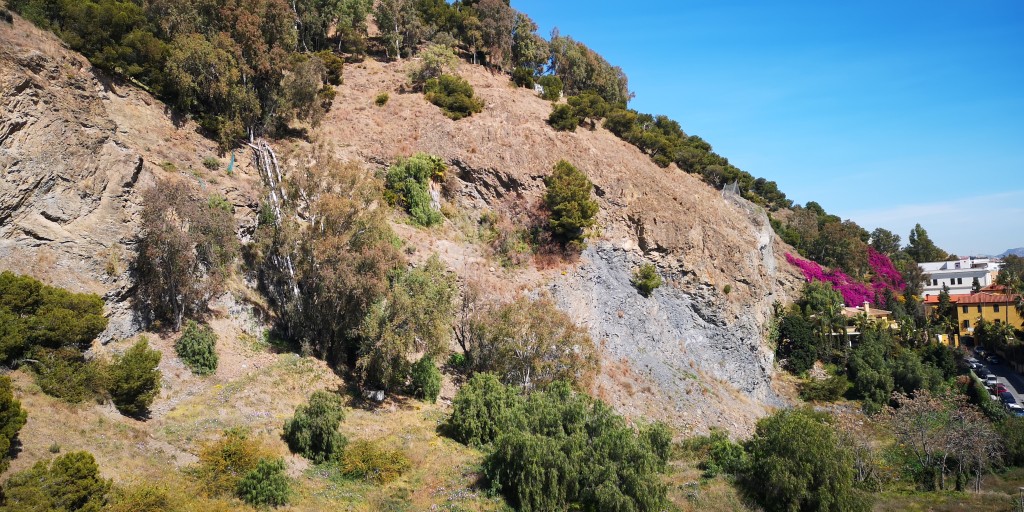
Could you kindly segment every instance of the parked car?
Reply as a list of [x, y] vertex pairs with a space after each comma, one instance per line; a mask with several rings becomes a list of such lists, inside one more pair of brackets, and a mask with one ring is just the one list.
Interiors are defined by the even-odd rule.
[[1003, 384], [998, 382], [995, 386], [995, 390], [996, 394], [1001, 394], [1004, 392], [1008, 391], [1007, 387]]
[[1013, 403], [1015, 404], [1007, 404], [1006, 407], [1007, 412], [1015, 416], [1024, 416], [1024, 408], [1019, 404]]
[[979, 365], [979, 367], [974, 370], [976, 374], [977, 374], [979, 378], [983, 379], [991, 374], [991, 372], [983, 365]]
[[997, 377], [994, 375], [989, 374], [991, 375], [986, 376], [984, 380], [985, 385], [989, 387], [991, 387], [995, 386], [998, 382]]
[[978, 359], [972, 356], [967, 356], [965, 360], [969, 365], [974, 365], [979, 363]]
[[986, 361], [992, 364], [999, 364], [1000, 360], [997, 356], [993, 355], [986, 358]]
[[1004, 404], [1017, 404], [1016, 400], [1012, 394], [1008, 391], [1000, 394], [999, 395]]
[[986, 357], [987, 353], [983, 348], [979, 348], [975, 349], [975, 352], [978, 357], [982, 358]]

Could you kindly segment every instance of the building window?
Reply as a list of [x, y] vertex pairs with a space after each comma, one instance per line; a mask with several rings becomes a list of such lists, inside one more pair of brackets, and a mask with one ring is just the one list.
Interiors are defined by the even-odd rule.
[[939, 285], [938, 284], [938, 280], [937, 279], [933, 279], [932, 281], [932, 285], [935, 286]]
[[982, 313], [982, 305], [978, 305], [977, 307], [977, 311], [978, 313]]
[[1000, 312], [1000, 306], [999, 304], [995, 304], [993, 306], [995, 314]]
[[1000, 319], [995, 319], [994, 322], [995, 325], [999, 325], [1001, 323]]
[[962, 306], [962, 312], [966, 314], [967, 312], [968, 314], [969, 307], [967, 306]]
[[970, 328], [970, 321], [968, 320], [964, 320], [962, 323], [963, 329], [967, 329]]
[[963, 283], [963, 279], [961, 278], [957, 278], [957, 283], [958, 285], [962, 285]]

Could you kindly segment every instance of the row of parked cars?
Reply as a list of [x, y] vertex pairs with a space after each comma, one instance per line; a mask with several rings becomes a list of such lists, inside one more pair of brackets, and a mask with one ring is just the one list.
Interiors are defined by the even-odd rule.
[[991, 372], [981, 361], [983, 360], [991, 364], [999, 364], [998, 356], [986, 354], [982, 348], [975, 351], [977, 357], [968, 356], [966, 359], [967, 364], [982, 381], [990, 392], [992, 400], [999, 400], [1010, 414], [1024, 418], [1024, 406], [1018, 403], [1012, 392], [1010, 392], [1006, 384], [999, 381], [998, 377]]

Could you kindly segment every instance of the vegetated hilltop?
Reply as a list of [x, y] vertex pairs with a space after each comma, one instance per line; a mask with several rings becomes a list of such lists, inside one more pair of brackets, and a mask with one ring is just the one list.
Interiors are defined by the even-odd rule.
[[[449, 120], [420, 94], [404, 93], [410, 62], [381, 63], [374, 61], [348, 66], [333, 109], [324, 118], [323, 138], [338, 145], [343, 154], [379, 165], [422, 150], [448, 160], [455, 178], [444, 185], [461, 213], [474, 220], [485, 210], [513, 219], [538, 202], [545, 189], [543, 179], [561, 158], [582, 169], [593, 182], [600, 208], [599, 231], [577, 264], [540, 273], [500, 269], [492, 276], [489, 263], [464, 257], [464, 250], [441, 251], [451, 266], [464, 275], [489, 274], [492, 286], [549, 289], [562, 307], [604, 347], [599, 393], [628, 414], [670, 420], [672, 424], [717, 425], [736, 430], [752, 426], [753, 417], [765, 404], [782, 405], [771, 386], [773, 373], [771, 349], [763, 343], [763, 332], [775, 301], [786, 302], [798, 288], [800, 279], [784, 258], [785, 251], [763, 211], [740, 198], [729, 197], [673, 166], [661, 168], [642, 152], [604, 129], [557, 132], [545, 123], [552, 106], [530, 89], [516, 88], [507, 77], [463, 62], [458, 69], [486, 104], [483, 112], [458, 121]], [[670, 285], [657, 289], [650, 298], [641, 297], [629, 283], [632, 271], [646, 261], [654, 262]], [[390, 99], [382, 108], [374, 105], [376, 95], [387, 92]], [[449, 231], [436, 231], [434, 236], [450, 238]], [[426, 244], [435, 246], [443, 240], [430, 239]]]
[[[663, 419], [682, 429], [721, 426], [736, 432], [748, 432], [767, 407], [785, 403], [773, 386], [773, 349], [763, 342], [774, 303], [792, 298], [802, 279], [784, 259], [786, 251], [761, 210], [742, 199], [724, 196], [694, 175], [655, 165], [649, 157], [604, 129], [557, 132], [545, 123], [552, 106], [529, 89], [515, 88], [507, 77], [464, 62], [458, 69], [485, 102], [483, 112], [455, 122], [418, 94], [407, 91], [409, 59], [387, 64], [368, 60], [347, 67], [333, 107], [313, 136], [344, 157], [364, 162], [369, 173], [419, 150], [438, 155], [450, 165], [445, 190], [449, 218], [443, 227], [424, 231], [396, 222], [396, 230], [424, 258], [435, 250], [464, 281], [480, 281], [493, 295], [546, 292], [597, 340], [603, 365], [594, 392], [632, 418]], [[161, 180], [192, 180], [207, 194], [224, 195], [233, 206], [243, 242], [252, 233], [263, 192], [247, 148], [237, 149], [233, 176], [223, 175], [229, 158], [220, 157], [216, 173], [205, 169], [202, 161], [216, 154], [216, 144], [198, 135], [194, 124], [177, 119], [147, 93], [97, 74], [83, 57], [67, 50], [57, 39], [16, 17], [14, 25], [0, 24], [0, 82], [6, 91], [0, 101], [0, 164], [5, 170], [0, 191], [0, 251], [5, 267], [72, 289], [103, 294], [113, 315], [105, 339], [125, 337], [140, 329], [127, 304], [135, 290], [130, 267], [138, 232], [141, 191]], [[544, 190], [543, 178], [563, 158], [579, 168], [593, 181], [600, 208], [598, 228], [578, 262], [503, 268], [473, 236], [481, 213], [490, 212], [518, 222], [537, 204]], [[646, 299], [629, 283], [633, 271], [645, 262], [654, 262], [667, 283]], [[307, 148], [302, 141], [279, 141], [278, 147]], [[391, 97], [382, 107], [373, 103], [382, 91]]]

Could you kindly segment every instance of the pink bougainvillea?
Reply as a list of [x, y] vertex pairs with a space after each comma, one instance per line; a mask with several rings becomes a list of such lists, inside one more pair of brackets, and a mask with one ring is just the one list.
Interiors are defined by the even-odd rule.
[[902, 277], [893, 265], [888, 257], [868, 247], [869, 264], [872, 270], [871, 278], [869, 283], [859, 282], [838, 269], [827, 270], [815, 262], [799, 258], [787, 253], [786, 258], [788, 262], [799, 268], [808, 282], [816, 281], [827, 282], [842, 295], [845, 303], [849, 306], [857, 306], [866, 302], [877, 304], [882, 303], [886, 290], [891, 290], [896, 294], [901, 293], [905, 287]]

